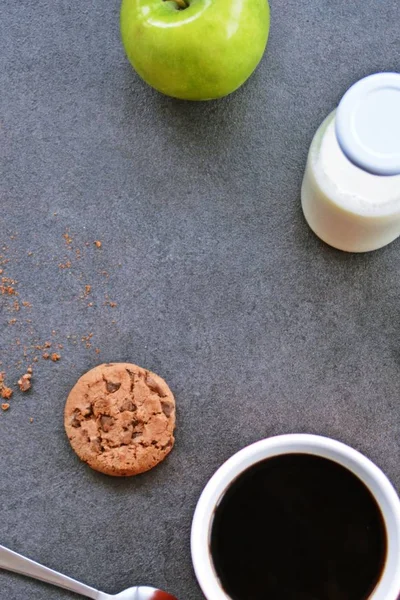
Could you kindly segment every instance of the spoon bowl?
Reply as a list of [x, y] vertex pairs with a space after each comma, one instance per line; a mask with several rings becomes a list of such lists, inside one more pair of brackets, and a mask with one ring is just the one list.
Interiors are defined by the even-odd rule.
[[144, 586], [140, 586], [138, 587], [131, 587], [115, 595], [104, 594], [97, 599], [100, 600], [112, 600], [110, 599], [119, 600], [177, 600], [175, 597], [168, 593], [158, 589], [152, 587]]

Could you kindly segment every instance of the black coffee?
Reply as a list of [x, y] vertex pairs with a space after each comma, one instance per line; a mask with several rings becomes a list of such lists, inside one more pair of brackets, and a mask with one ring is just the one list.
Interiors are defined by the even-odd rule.
[[386, 559], [387, 543], [385, 525], [379, 508], [371, 493], [359, 478], [343, 467], [330, 460], [306, 454], [288, 454], [265, 460], [250, 468], [235, 480], [223, 497], [216, 510], [211, 532], [211, 552], [216, 572], [227, 595], [234, 600], [367, 600], [378, 582]]

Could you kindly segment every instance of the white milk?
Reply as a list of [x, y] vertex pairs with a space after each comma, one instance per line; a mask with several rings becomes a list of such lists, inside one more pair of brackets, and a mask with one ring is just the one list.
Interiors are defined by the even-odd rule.
[[[305, 218], [313, 231], [325, 242], [338, 249], [351, 252], [363, 252], [377, 249], [391, 242], [400, 235], [400, 175], [387, 176], [372, 174], [353, 164], [344, 153], [339, 145], [337, 134], [336, 111], [330, 114], [317, 131], [311, 145], [301, 191], [302, 205]], [[398, 117], [400, 122], [400, 103], [398, 109]]]

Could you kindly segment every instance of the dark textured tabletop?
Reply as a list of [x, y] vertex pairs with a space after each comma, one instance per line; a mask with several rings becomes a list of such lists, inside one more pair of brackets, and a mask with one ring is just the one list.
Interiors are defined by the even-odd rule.
[[[191, 567], [189, 537], [192, 514], [203, 485], [222, 462], [245, 445], [265, 437], [288, 432], [312, 432], [337, 438], [359, 449], [381, 466], [400, 490], [400, 347], [399, 342], [400, 242], [367, 255], [350, 255], [328, 248], [313, 235], [304, 222], [300, 207], [300, 187], [308, 148], [315, 130], [353, 81], [380, 70], [400, 70], [399, 1], [271, 0], [271, 37], [259, 69], [241, 89], [226, 99], [207, 103], [187, 103], [163, 97], [140, 81], [124, 56], [119, 37], [119, 0], [2, 0], [0, 23], [0, 141], [1, 163], [0, 227], [2, 283], [0, 299], [1, 368], [14, 391], [8, 412], [0, 411], [0, 543], [111, 594], [138, 583], [167, 588], [181, 600], [202, 599]], [[63, 430], [63, 407], [69, 390], [84, 371], [103, 361], [131, 361], [155, 371], [167, 380], [178, 401], [176, 446], [166, 461], [149, 473], [130, 479], [115, 479], [93, 472], [73, 454]], [[68, 600], [75, 595], [2, 571], [0, 575], [1, 600]], [[33, 367], [32, 389], [22, 394], [15, 384], [30, 363]]]

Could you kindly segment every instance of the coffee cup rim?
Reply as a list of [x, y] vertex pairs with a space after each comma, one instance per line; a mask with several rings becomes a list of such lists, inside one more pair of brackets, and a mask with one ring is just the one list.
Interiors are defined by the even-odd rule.
[[198, 501], [193, 518], [191, 532], [191, 553], [194, 570], [201, 589], [208, 600], [232, 600], [224, 591], [215, 572], [210, 551], [210, 531], [215, 510], [226, 491], [237, 477], [254, 464], [271, 457], [285, 454], [300, 453], [311, 454], [335, 461], [348, 469], [361, 479], [371, 492], [380, 507], [386, 528], [388, 545], [385, 564], [378, 583], [368, 600], [397, 600], [400, 590], [400, 500], [393, 486], [381, 469], [365, 456], [353, 448], [341, 442], [327, 437], [309, 434], [300, 434], [292, 433], [264, 439], [247, 446], [232, 456], [222, 464], [207, 483]]

